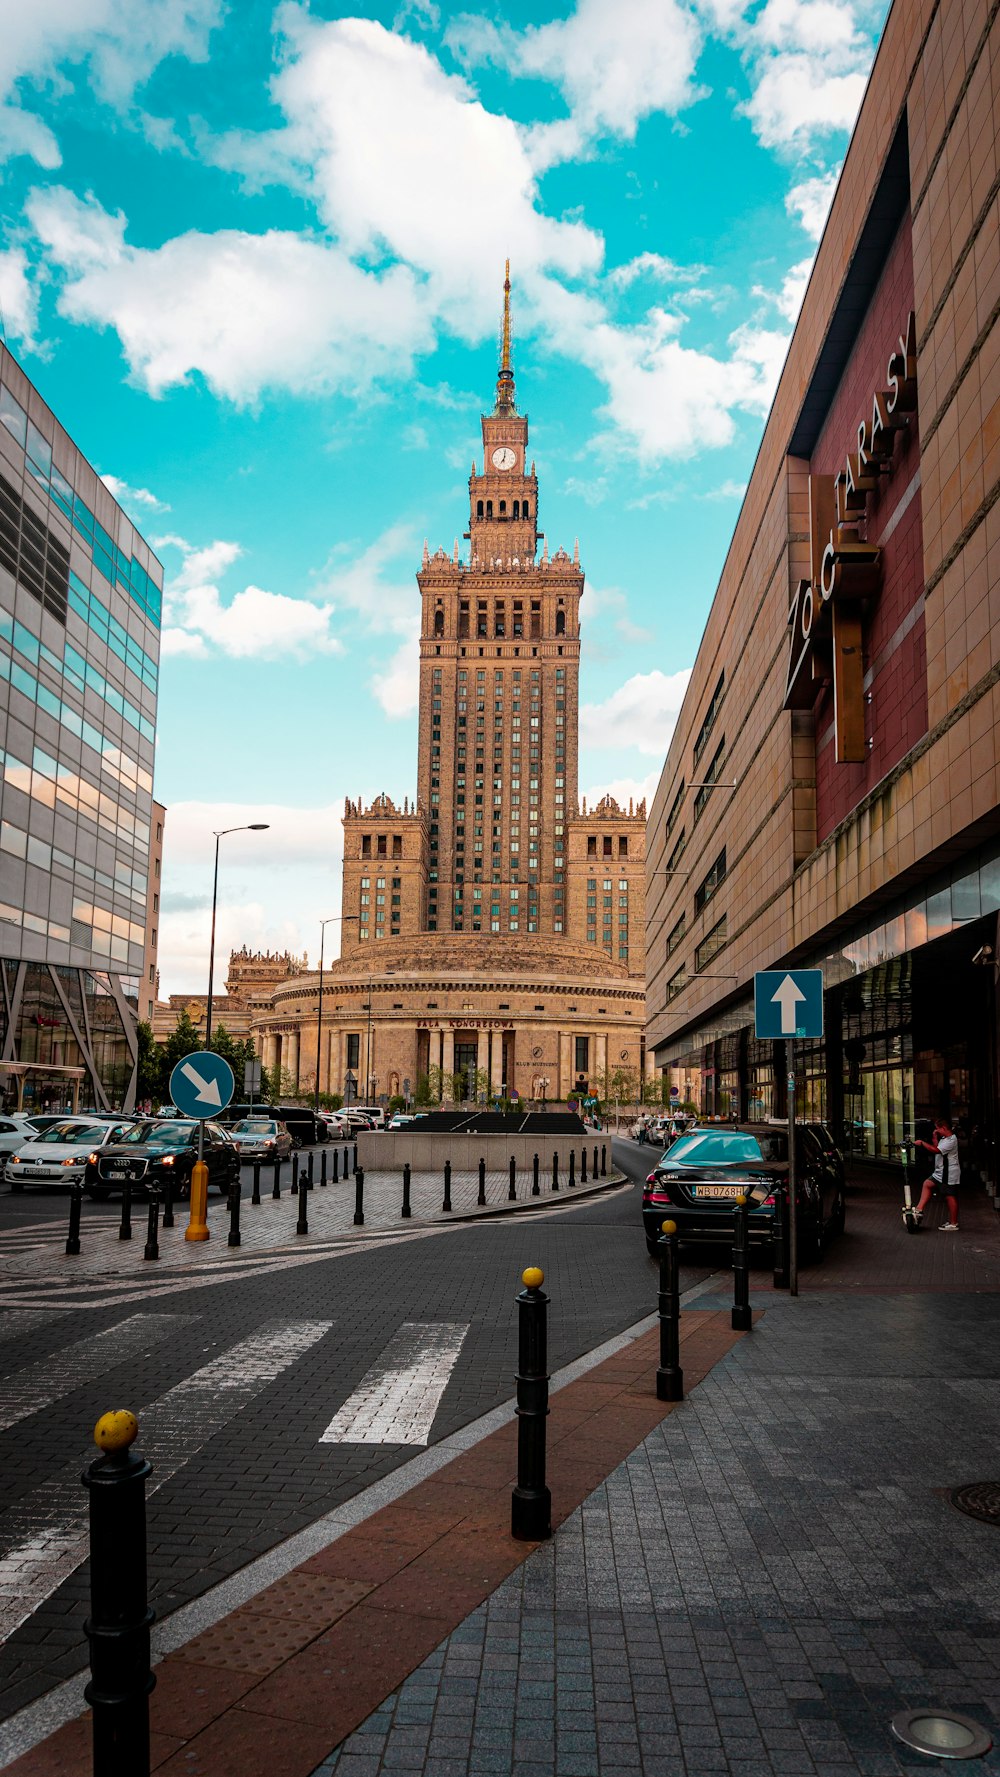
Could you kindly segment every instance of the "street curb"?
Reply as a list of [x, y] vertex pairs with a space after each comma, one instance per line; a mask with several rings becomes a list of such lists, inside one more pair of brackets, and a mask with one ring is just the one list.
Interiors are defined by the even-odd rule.
[[626, 1174], [620, 1174], [594, 1186], [573, 1186], [571, 1195], [569, 1186], [564, 1197], [561, 1189], [557, 1194], [549, 1190], [547, 1194], [521, 1202], [503, 1204], [493, 1207], [437, 1217], [419, 1225], [437, 1227], [497, 1218], [561, 1206], [596, 1197], [635, 1184]]

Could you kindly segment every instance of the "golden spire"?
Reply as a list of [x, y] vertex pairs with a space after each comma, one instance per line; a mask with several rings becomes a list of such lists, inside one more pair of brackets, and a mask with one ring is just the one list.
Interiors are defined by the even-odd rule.
[[511, 363], [510, 309], [510, 262], [508, 258], [505, 263], [505, 272], [500, 367], [498, 376], [495, 409], [496, 413], [515, 412], [514, 394], [514, 379]]

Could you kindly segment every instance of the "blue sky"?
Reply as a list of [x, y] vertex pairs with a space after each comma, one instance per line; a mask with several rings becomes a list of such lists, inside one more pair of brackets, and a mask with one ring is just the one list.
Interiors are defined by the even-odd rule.
[[493, 387], [503, 258], [512, 258], [516, 382], [540, 476], [540, 519], [553, 548], [579, 538], [585, 571], [581, 791], [641, 795], [655, 781], [737, 512], [885, 13], [883, 0], [606, 0], [462, 8], [415, 0], [348, 13], [326, 3], [201, 0], [39, 0], [6, 16], [0, 51], [0, 300], [8, 345], [161, 555], [168, 573], [156, 789], [169, 808], [160, 952], [164, 992], [203, 985], [212, 828], [270, 818], [271, 832], [226, 840], [219, 939], [317, 952], [317, 919], [338, 909], [342, 798], [415, 789], [416, 573], [424, 539], [449, 548], [466, 526], [467, 477]]

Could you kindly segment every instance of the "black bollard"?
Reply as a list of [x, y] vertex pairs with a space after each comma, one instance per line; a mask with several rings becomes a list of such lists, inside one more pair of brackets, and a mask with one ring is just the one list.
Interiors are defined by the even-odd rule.
[[228, 1196], [228, 1205], [230, 1217], [230, 1223], [227, 1241], [228, 1247], [236, 1248], [241, 1246], [241, 1235], [240, 1222], [242, 1190], [241, 1185], [241, 1178], [239, 1173], [230, 1185]]
[[554, 1152], [552, 1158], [552, 1191], [559, 1191], [558, 1153]]
[[280, 1175], [281, 1160], [280, 1156], [275, 1158], [273, 1169], [272, 1200], [276, 1199], [280, 1199], [281, 1194]]
[[122, 1207], [121, 1218], [119, 1230], [119, 1239], [123, 1241], [132, 1239], [131, 1212], [131, 1181], [127, 1178], [123, 1184]]
[[601, 1144], [601, 1176], [607, 1176], [607, 1149], [605, 1144]]
[[659, 1243], [660, 1266], [658, 1307], [660, 1328], [660, 1363], [656, 1378], [656, 1394], [658, 1399], [666, 1401], [681, 1401], [684, 1397], [683, 1374], [679, 1360], [679, 1294], [677, 1241], [676, 1224], [665, 1220]]
[[512, 1156], [509, 1162], [509, 1178], [508, 1201], [516, 1201], [516, 1159]]
[[320, 1175], [320, 1187], [325, 1188], [327, 1184], [327, 1152], [325, 1146], [321, 1154]]
[[598, 1158], [598, 1148], [595, 1144], [593, 1151], [593, 1157], [592, 1178], [596, 1181], [599, 1173]]
[[335, 1183], [339, 1182], [339, 1149], [333, 1148], [333, 1155], [332, 1182]]
[[446, 1160], [444, 1164], [444, 1196], [442, 1206], [442, 1212], [450, 1212], [452, 1209], [451, 1190], [451, 1164], [450, 1160]]
[[307, 1163], [304, 1181], [305, 1189], [309, 1191], [313, 1190], [314, 1186], [313, 1169], [314, 1171], [314, 1151], [310, 1150], [307, 1159]]
[[308, 1220], [308, 1202], [306, 1176], [304, 1173], [298, 1193], [298, 1204], [296, 1228], [296, 1235], [308, 1235], [309, 1231]]
[[581, 1150], [581, 1184], [585, 1184], [588, 1178], [587, 1165], [587, 1151], [585, 1147]]
[[753, 1329], [749, 1299], [748, 1201], [745, 1195], [737, 1199], [734, 1214], [733, 1270], [734, 1274], [734, 1301], [731, 1320], [733, 1330], [745, 1331]]
[[411, 1183], [411, 1165], [407, 1161], [403, 1166], [402, 1180], [403, 1184], [403, 1193], [401, 1215], [403, 1219], [411, 1219], [411, 1205], [410, 1201]]
[[143, 1261], [154, 1261], [159, 1260], [158, 1230], [160, 1202], [158, 1190], [152, 1188], [149, 1192], [147, 1227], [147, 1235], [143, 1255]]
[[343, 1175], [345, 1182], [349, 1175], [349, 1152], [348, 1147], [345, 1143], [343, 1153]]
[[575, 1151], [571, 1149], [569, 1157], [567, 1184], [570, 1189], [575, 1188], [576, 1178]]
[[485, 1181], [486, 1175], [486, 1164], [484, 1158], [480, 1158], [478, 1165], [478, 1183], [477, 1206], [486, 1206], [486, 1201]]
[[540, 1195], [539, 1172], [539, 1157], [537, 1153], [533, 1155], [531, 1195], [536, 1196]]
[[83, 1191], [83, 1184], [75, 1184], [71, 1190], [69, 1224], [65, 1250], [67, 1256], [78, 1256], [81, 1250], [80, 1235], [80, 1227]]
[[260, 1182], [261, 1164], [259, 1160], [253, 1161], [252, 1180], [252, 1188], [251, 1205], [257, 1206], [261, 1203], [260, 1188]]
[[358, 1167], [355, 1173], [355, 1184], [356, 1188], [355, 1205], [353, 1220], [354, 1225], [364, 1226], [364, 1210], [363, 1206], [364, 1186], [364, 1170]]
[[773, 1272], [773, 1289], [788, 1289], [790, 1280], [790, 1272], [787, 1186], [778, 1182], [773, 1191], [774, 1205], [772, 1225]]
[[291, 1159], [292, 1170], [291, 1177], [290, 1191], [292, 1195], [297, 1195], [299, 1190], [298, 1176], [299, 1168], [299, 1159], [297, 1151], [293, 1151]]
[[95, 1428], [95, 1441], [104, 1453], [85, 1467], [81, 1479], [89, 1491], [90, 1551], [90, 1614], [83, 1627], [90, 1644], [91, 1677], [83, 1693], [92, 1710], [93, 1771], [96, 1777], [149, 1777], [149, 1695], [157, 1681], [150, 1669], [150, 1629], [156, 1614], [147, 1604], [146, 1561], [145, 1483], [153, 1466], [129, 1448], [139, 1429], [132, 1414], [120, 1411], [104, 1415]]
[[518, 1422], [518, 1459], [517, 1482], [511, 1496], [511, 1535], [518, 1540], [541, 1540], [551, 1535], [551, 1495], [545, 1483], [546, 1459], [546, 1420], [548, 1413], [547, 1341], [546, 1314], [548, 1298], [542, 1290], [543, 1271], [530, 1267], [521, 1275], [524, 1288], [517, 1298], [519, 1322], [519, 1344], [515, 1411]]
[[358, 1145], [356, 1141], [353, 1146], [353, 1169], [356, 1174], [358, 1168]]

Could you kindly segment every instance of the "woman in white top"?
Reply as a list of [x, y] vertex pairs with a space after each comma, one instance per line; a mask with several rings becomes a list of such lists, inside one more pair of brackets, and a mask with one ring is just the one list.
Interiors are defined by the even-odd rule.
[[940, 1232], [959, 1232], [957, 1191], [959, 1182], [958, 1142], [948, 1118], [940, 1117], [935, 1122], [933, 1151], [935, 1155], [933, 1171], [924, 1184], [915, 1216], [919, 1222], [935, 1190], [943, 1188], [948, 1204], [949, 1220], [941, 1225]]

